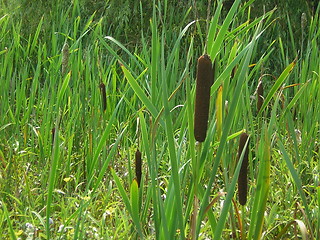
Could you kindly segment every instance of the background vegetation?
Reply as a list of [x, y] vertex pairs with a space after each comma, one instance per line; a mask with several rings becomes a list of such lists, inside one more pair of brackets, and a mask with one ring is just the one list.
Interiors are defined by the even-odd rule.
[[[319, 137], [320, 101], [319, 10], [314, 1], [253, 1], [183, 1], [179, 0], [169, 1], [95, 1], [91, 0], [57, 1], [2, 1], [0, 12], [0, 78], [0, 235], [5, 239], [194, 239], [320, 239]], [[214, 83], [211, 88], [211, 99], [209, 125], [205, 142], [197, 145], [193, 133], [195, 86], [197, 60], [204, 52], [209, 55], [214, 64]], [[239, 205], [236, 186], [243, 156], [238, 148], [239, 137], [244, 131], [249, 135], [248, 200], [245, 206]], [[142, 154], [142, 179], [139, 188], [135, 179], [135, 154], [138, 148]], [[256, 90], [259, 80], [264, 84], [263, 104], [259, 112], [256, 108]]]

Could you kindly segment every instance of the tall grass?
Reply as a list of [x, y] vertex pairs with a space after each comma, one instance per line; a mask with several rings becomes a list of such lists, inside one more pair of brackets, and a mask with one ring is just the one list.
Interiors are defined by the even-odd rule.
[[[269, 30], [276, 27], [272, 10], [257, 18], [250, 16], [253, 0], [243, 3], [239, 0], [235, 0], [229, 11], [224, 13], [222, 1], [213, 1], [207, 19], [196, 19], [188, 23], [190, 8], [179, 14], [181, 25], [173, 25], [177, 13], [172, 11], [169, 1], [153, 1], [153, 10], [148, 32], [141, 32], [140, 44], [129, 46], [104, 28], [104, 18], [98, 19], [93, 15], [86, 19], [82, 18], [78, 0], [64, 8], [56, 5], [56, 20], [48, 30], [42, 17], [33, 35], [24, 36], [21, 21], [17, 21], [9, 13], [0, 17], [2, 40], [0, 44], [1, 81], [0, 96], [0, 233], [4, 238], [89, 239], [115, 238], [120, 239], [273, 239], [290, 238], [316, 239], [320, 237], [319, 186], [319, 129], [320, 77], [318, 12], [304, 23], [303, 41], [297, 43], [293, 36], [289, 47], [283, 37], [270, 34]], [[204, 137], [198, 145], [195, 138], [196, 72], [197, 58], [206, 53], [213, 63], [214, 83], [207, 86], [211, 101]], [[247, 165], [247, 199], [236, 202], [238, 178], [245, 178], [242, 164]], [[270, 72], [263, 67], [275, 59], [281, 63], [280, 74]], [[249, 151], [238, 150], [239, 138], [245, 131], [251, 138], [243, 143]], [[265, 38], [271, 42], [264, 53], [260, 51]], [[301, 51], [294, 60], [291, 55], [292, 46]], [[139, 5], [142, 14], [145, 6]], [[262, 82], [263, 93], [258, 89]], [[141, 18], [141, 26], [146, 20]]]

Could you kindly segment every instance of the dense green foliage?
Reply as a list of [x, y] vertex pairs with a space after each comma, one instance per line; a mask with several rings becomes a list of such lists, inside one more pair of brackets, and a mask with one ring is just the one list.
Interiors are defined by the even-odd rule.
[[[320, 184], [319, 180], [320, 114], [320, 50], [319, 11], [311, 1], [253, 1], [191, 1], [76, 0], [72, 1], [16, 1], [2, 0], [0, 14], [0, 79], [0, 235], [4, 239], [259, 239], [320, 239]], [[204, 143], [197, 143], [194, 137], [194, 124], [197, 60], [205, 52], [213, 62], [214, 80], [211, 90], [208, 126]], [[238, 175], [247, 186], [248, 193], [242, 206], [238, 203]], [[241, 143], [241, 150], [248, 143], [249, 152], [238, 150], [239, 135], [247, 133], [250, 140]], [[263, 83], [263, 87], [258, 96], [256, 90], [259, 82]], [[243, 172], [243, 158], [248, 171]], [[255, 108], [259, 97], [259, 112]]]

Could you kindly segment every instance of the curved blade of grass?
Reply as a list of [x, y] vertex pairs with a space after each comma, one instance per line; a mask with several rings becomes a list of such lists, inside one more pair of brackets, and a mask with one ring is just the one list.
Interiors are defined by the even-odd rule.
[[[158, 114], [158, 111], [144, 92], [142, 88], [139, 85], [136, 80], [128, 70], [125, 66], [122, 65], [121, 67], [126, 78], [134, 91], [142, 102], [147, 108], [150, 112], [153, 117], [156, 118]], [[146, 69], [143, 71], [145, 72], [148, 70]]]
[[261, 116], [261, 115], [263, 111], [269, 103], [272, 98], [276, 92], [280, 87], [293, 69], [296, 63], [296, 58], [294, 61], [287, 66], [285, 70], [284, 70], [276, 81], [271, 89], [268, 94], [264, 101], [264, 102], [258, 114], [258, 117]]
[[276, 237], [275, 240], [282, 239], [283, 235], [285, 235], [289, 227], [294, 224], [297, 224], [299, 227], [301, 234], [303, 240], [307, 240], [308, 239], [307, 236], [307, 229], [304, 223], [300, 220], [296, 220], [298, 219], [294, 220], [288, 223], [281, 231]]
[[308, 85], [309, 81], [304, 84], [303, 85], [298, 91], [290, 102], [286, 107], [283, 113], [281, 119], [280, 117], [280, 122], [282, 122], [284, 116], [286, 115], [287, 111], [291, 109], [296, 103], [305, 90]]
[[129, 50], [125, 47], [118, 41], [112, 37], [110, 36], [106, 36], [105, 38], [111, 41], [117, 45], [129, 55], [130, 59], [131, 59], [136, 63], [138, 68], [139, 68], [140, 71], [143, 71], [143, 69], [139, 62], [140, 61], [137, 61], [135, 56], [131, 54]]

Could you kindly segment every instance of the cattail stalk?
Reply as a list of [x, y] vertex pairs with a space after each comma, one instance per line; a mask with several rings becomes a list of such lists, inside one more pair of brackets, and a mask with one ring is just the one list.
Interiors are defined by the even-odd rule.
[[257, 89], [257, 112], [259, 112], [263, 104], [264, 100], [263, 93], [264, 91], [262, 81], [259, 81]]
[[221, 85], [218, 90], [218, 92], [216, 102], [216, 117], [217, 131], [219, 140], [221, 138], [222, 130], [222, 118], [223, 112], [222, 107], [223, 109], [222, 103], [222, 99], [223, 89], [222, 85]]
[[68, 70], [69, 53], [69, 46], [67, 42], [63, 45], [62, 52], [62, 71], [61, 69], [62, 76], [64, 76]]
[[141, 179], [142, 173], [142, 164], [141, 153], [138, 149], [135, 154], [135, 168], [136, 178], [138, 185], [139, 188], [140, 186]]
[[106, 88], [104, 83], [100, 83], [99, 87], [100, 89], [101, 94], [102, 110], [105, 111], [106, 111]]
[[210, 101], [210, 90], [213, 80], [213, 72], [212, 63], [208, 55], [205, 54], [198, 59], [197, 71], [196, 88], [195, 110], [194, 119], [194, 133], [195, 139], [199, 142], [204, 142], [206, 136], [208, 121]]
[[240, 171], [238, 179], [238, 186], [239, 202], [241, 205], [245, 205], [247, 200], [247, 175], [248, 161], [249, 145], [249, 141], [245, 149], [244, 148], [248, 139], [248, 134], [244, 133], [243, 132], [240, 136], [239, 146], [238, 153], [238, 162], [239, 160], [241, 155], [244, 150], [244, 154]]

